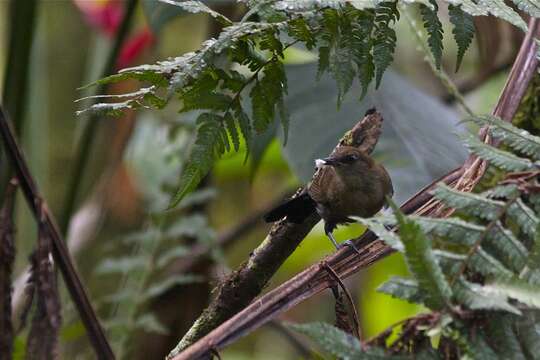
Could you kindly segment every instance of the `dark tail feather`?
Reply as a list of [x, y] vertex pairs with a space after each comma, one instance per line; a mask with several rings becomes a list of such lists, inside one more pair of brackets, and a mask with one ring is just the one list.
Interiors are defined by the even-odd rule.
[[305, 193], [290, 199], [270, 211], [263, 217], [266, 222], [274, 222], [280, 220], [286, 216], [288, 221], [295, 223], [301, 223], [309, 216], [315, 212], [316, 208], [316, 204], [306, 191]]

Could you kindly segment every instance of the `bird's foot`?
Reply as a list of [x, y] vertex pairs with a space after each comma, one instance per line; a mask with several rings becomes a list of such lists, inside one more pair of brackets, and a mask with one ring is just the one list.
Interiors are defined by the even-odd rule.
[[361, 254], [359, 250], [352, 241], [353, 240], [348, 240], [341, 243], [337, 246], [338, 250], [344, 247], [349, 247], [355, 251], [358, 255], [362, 255]]

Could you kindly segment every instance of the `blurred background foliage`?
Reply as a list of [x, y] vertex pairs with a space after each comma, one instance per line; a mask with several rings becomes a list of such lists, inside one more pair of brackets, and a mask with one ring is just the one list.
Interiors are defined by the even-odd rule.
[[[397, 22], [398, 46], [392, 71], [386, 74], [379, 90], [370, 89], [367, 96], [359, 103], [359, 88], [352, 89], [340, 108], [336, 108], [337, 90], [334, 81], [324, 77], [316, 82], [316, 57], [304, 48], [288, 48], [285, 57], [290, 85], [286, 105], [291, 115], [290, 137], [285, 148], [278, 128], [257, 136], [250, 159], [245, 163], [245, 150], [222, 157], [198, 190], [173, 211], [165, 211], [193, 134], [193, 115], [177, 114], [174, 104], [163, 111], [128, 112], [119, 119], [98, 118], [89, 158], [77, 189], [76, 211], [69, 216], [68, 242], [88, 290], [118, 354], [140, 358], [160, 358], [166, 355], [205, 307], [217, 282], [244, 260], [263, 239], [269, 226], [255, 216], [311, 177], [314, 159], [327, 153], [347, 129], [358, 120], [369, 107], [376, 106], [385, 118], [383, 135], [374, 155], [391, 171], [398, 203], [412, 195], [416, 190], [460, 164], [466, 152], [453, 133], [465, 130], [457, 123], [464, 114], [424, 60], [425, 56], [405, 21]], [[100, 77], [125, 8], [124, 1], [99, 0], [37, 1], [33, 16], [34, 34], [29, 57], [27, 90], [20, 138], [31, 168], [54, 214], [63, 214], [78, 143], [86, 116], [74, 116], [86, 104], [74, 101], [93, 92], [77, 89]], [[467, 53], [460, 73], [453, 73], [456, 50], [445, 10], [441, 11], [446, 38], [443, 65], [464, 96], [467, 105], [475, 112], [490, 112], [497, 99], [520, 42], [520, 31], [491, 17], [475, 18], [477, 29], [474, 47]], [[117, 62], [117, 68], [152, 62], [199, 48], [202, 41], [218, 34], [221, 27], [208, 16], [187, 14], [174, 7], [151, 0], [143, 0], [137, 5], [133, 24]], [[363, 334], [368, 337], [423, 309], [376, 292], [375, 288], [392, 275], [406, 275], [407, 271], [401, 256], [396, 253], [346, 281], [357, 302]], [[294, 359], [302, 355], [302, 343], [277, 323], [272, 323], [222, 352], [225, 359]], [[318, 225], [277, 273], [269, 287], [277, 285], [334, 250]], [[19, 311], [24, 298], [23, 292], [27, 259], [35, 243], [36, 229], [23, 201], [18, 198], [16, 211], [17, 229], [17, 259], [14, 303]], [[64, 290], [61, 358], [93, 358], [84, 330]], [[302, 304], [284, 316], [289, 321], [334, 321], [333, 298], [327, 293]], [[0, 59], [2, 83], [11, 70], [7, 65], [8, 43], [14, 27], [11, 14], [18, 2], [0, 2], [0, 45], [4, 50]], [[208, 1], [208, 5], [234, 19], [242, 17], [245, 8], [234, 1]], [[364, 229], [357, 225], [340, 228], [335, 234], [339, 241], [358, 236]], [[108, 87], [109, 93], [130, 92], [130, 82]], [[18, 354], [23, 354], [26, 333], [22, 330], [17, 337]]]

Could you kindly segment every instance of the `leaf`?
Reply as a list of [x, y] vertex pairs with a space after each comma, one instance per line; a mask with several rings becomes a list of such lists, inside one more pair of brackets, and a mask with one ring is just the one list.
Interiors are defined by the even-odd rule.
[[123, 257], [111, 259], [106, 259], [98, 265], [98, 266], [94, 271], [98, 274], [125, 273], [143, 269], [147, 265], [148, 261], [146, 257], [142, 256], [130, 256], [128, 257]]
[[391, 203], [395, 215], [399, 226], [399, 234], [404, 247], [404, 254], [409, 268], [418, 282], [420, 288], [424, 294], [424, 299], [426, 306], [435, 309], [440, 309], [448, 305], [452, 294], [452, 290], [436, 260], [432, 250], [430, 242], [421, 230], [420, 226], [410, 219], [407, 219], [399, 210], [395, 204]]
[[455, 6], [449, 3], [448, 8], [450, 21], [453, 26], [452, 32], [458, 48], [457, 58], [455, 71], [457, 72], [461, 65], [463, 58], [473, 39], [475, 31], [474, 21], [473, 16], [467, 13], [459, 6]]
[[284, 93], [286, 93], [286, 79], [282, 63], [276, 60], [272, 60], [264, 68], [264, 77], [256, 82], [251, 91], [250, 96], [252, 100], [253, 116], [253, 124], [256, 131], [260, 133], [266, 130], [270, 124], [274, 121], [276, 113], [276, 109], [283, 100]]
[[485, 198], [483, 196], [466, 192], [457, 191], [449, 187], [443, 183], [439, 183], [433, 192], [435, 197], [440, 200], [448, 206], [457, 209], [462, 210], [470, 214], [490, 221], [498, 218], [500, 212], [504, 205], [502, 202]]
[[357, 20], [352, 23], [352, 37], [354, 49], [354, 59], [356, 63], [359, 80], [362, 88], [360, 99], [363, 99], [367, 93], [368, 87], [375, 75], [375, 66], [372, 53], [373, 43], [372, 33], [374, 26], [374, 19], [375, 15], [373, 11], [362, 11]]
[[368, 218], [352, 217], [350, 218], [365, 226], [374, 233], [389, 246], [398, 251], [403, 252], [404, 250], [404, 246], [399, 236], [394, 232], [386, 228], [384, 223], [380, 222], [378, 218]]
[[442, 24], [439, 19], [437, 14], [438, 8], [437, 3], [433, 0], [430, 1], [432, 8], [425, 5], [420, 4], [420, 9], [424, 26], [428, 34], [428, 44], [433, 56], [435, 60], [436, 68], [440, 70], [443, 47], [443, 31]]
[[489, 126], [490, 133], [495, 139], [500, 140], [515, 150], [523, 153], [532, 156], [534, 160], [540, 160], [540, 138], [532, 135], [527, 131], [519, 128], [497, 117], [490, 115], [482, 115], [471, 117], [470, 120], [481, 126]]
[[499, 18], [504, 20], [514, 25], [519, 28], [525, 32], [527, 32], [527, 25], [517, 12], [505, 4], [504, 0], [478, 0], [478, 5], [482, 7], [486, 10], [492, 15]]
[[190, 248], [186, 246], [182, 245], [178, 245], [174, 247], [166, 250], [166, 252], [159, 257], [156, 262], [156, 266], [159, 268], [162, 268], [169, 264], [172, 260], [183, 257], [190, 254]]
[[313, 32], [309, 27], [305, 19], [301, 17], [293, 19], [288, 22], [288, 32], [291, 37], [305, 43], [306, 49], [310, 50], [314, 48], [316, 44], [316, 39]]
[[387, 294], [395, 298], [401, 299], [407, 301], [411, 303], [422, 303], [422, 293], [419, 288], [418, 283], [414, 280], [399, 277], [395, 276], [390, 279], [377, 288], [377, 291]]
[[530, 239], [534, 239], [536, 235], [536, 230], [539, 224], [539, 220], [532, 209], [529, 208], [522, 200], [518, 198], [517, 200], [512, 203], [509, 207], [507, 211], [507, 215], [513, 220]]
[[481, 141], [475, 136], [467, 134], [460, 137], [470, 151], [486, 161], [488, 161], [502, 170], [511, 171], [524, 171], [533, 167], [533, 163], [528, 159], [517, 156], [511, 153], [494, 147]]
[[395, 23], [399, 18], [399, 12], [397, 6], [397, 1], [388, 1], [379, 3], [375, 9], [375, 25], [374, 36], [373, 55], [375, 67], [376, 88], [378, 88], [381, 82], [383, 74], [393, 60], [393, 54], [395, 50], [397, 38], [394, 29], [390, 27], [391, 23]]
[[202, 113], [197, 120], [198, 125], [195, 143], [192, 148], [189, 159], [182, 171], [178, 188], [170, 203], [169, 208], [175, 207], [182, 199], [185, 195], [194, 190], [202, 179], [210, 170], [214, 162], [216, 154], [222, 154], [224, 150], [223, 140], [221, 132], [222, 125], [220, 116], [215, 114], [207, 113]]
[[538, 1], [532, 0], [512, 0], [515, 5], [521, 10], [527, 13], [533, 17], [539, 18], [540, 16], [540, 5]]
[[496, 295], [487, 291], [480, 285], [473, 283], [467, 281], [461, 277], [453, 286], [454, 295], [457, 301], [472, 310], [486, 309], [489, 310], [502, 310], [516, 314], [521, 316], [521, 312], [515, 307], [509, 304], [506, 296], [500, 294]]
[[163, 294], [172, 288], [178, 285], [183, 285], [205, 281], [203, 276], [187, 274], [181, 275], [175, 275], [149, 287], [145, 290], [144, 297], [146, 299], [151, 299], [159, 296]]
[[504, 280], [500, 279], [484, 286], [484, 289], [490, 294], [501, 296], [507, 296], [531, 307], [540, 308], [540, 286], [532, 285], [518, 279]]
[[169, 331], [158, 319], [154, 314], [150, 313], [146, 313], [146, 314], [139, 316], [136, 321], [135, 324], [136, 327], [143, 330], [147, 332], [154, 333], [162, 335], [168, 335]]
[[490, 316], [490, 320], [487, 327], [487, 337], [494, 348], [497, 355], [500, 359], [508, 359], [525, 360], [525, 357], [523, 353], [518, 339], [512, 328], [513, 319], [515, 318], [515, 315], [505, 314], [499, 314], [495, 313]]
[[489, 246], [489, 249], [493, 249], [498, 259], [502, 261], [507, 266], [517, 272], [521, 271], [525, 265], [528, 254], [528, 252], [524, 245], [514, 236], [512, 232], [502, 227], [501, 223], [497, 223], [488, 234], [485, 240], [485, 247]]
[[177, 1], [173, 0], [157, 0], [159, 1], [168, 4], [180, 7], [182, 9], [187, 12], [192, 13], [207, 13], [218, 21], [223, 25], [227, 26], [232, 25], [232, 21], [227, 18], [221, 14], [211, 9], [200, 1], [191, 1], [181, 0]]
[[329, 324], [318, 322], [302, 324], [289, 324], [286, 326], [307, 336], [315, 342], [325, 351], [341, 359], [363, 359], [360, 356], [362, 350], [359, 342], [356, 338]]
[[532, 358], [537, 357], [540, 352], [540, 324], [537, 324], [535, 320], [534, 314], [530, 314], [529, 316], [525, 316], [517, 322], [516, 327], [516, 333], [524, 350], [526, 350], [528, 354], [528, 358]]

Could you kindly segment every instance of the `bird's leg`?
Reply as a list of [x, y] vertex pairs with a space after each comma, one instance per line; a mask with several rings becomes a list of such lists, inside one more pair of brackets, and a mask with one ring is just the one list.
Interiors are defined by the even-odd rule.
[[327, 236], [331, 241], [337, 250], [341, 249], [340, 248], [339, 244], [337, 242], [334, 237], [332, 233], [336, 225], [330, 222], [325, 222], [325, 227], [324, 225], [325, 233]]

